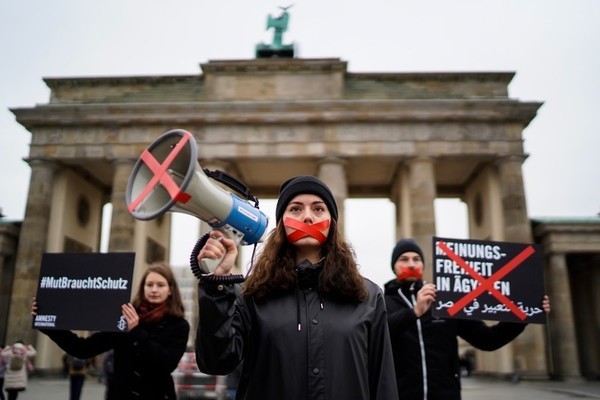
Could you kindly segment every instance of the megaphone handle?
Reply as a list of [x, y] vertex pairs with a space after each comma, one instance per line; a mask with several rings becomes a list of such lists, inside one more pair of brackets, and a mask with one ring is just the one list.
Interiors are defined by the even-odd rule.
[[216, 259], [204, 258], [200, 260], [201, 268], [202, 271], [206, 271], [206, 273], [213, 273], [216, 269], [222, 260], [224, 256], [223, 257]]
[[[202, 272], [207, 273], [213, 273], [222, 261], [224, 256], [217, 259], [204, 258], [200, 260], [200, 264]], [[227, 238], [235, 241], [238, 246], [244, 236], [238, 232], [227, 225], [217, 229]]]

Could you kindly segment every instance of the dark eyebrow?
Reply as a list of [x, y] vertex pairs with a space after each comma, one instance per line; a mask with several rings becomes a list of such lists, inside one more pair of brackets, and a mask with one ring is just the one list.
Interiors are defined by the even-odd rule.
[[[326, 205], [326, 203], [322, 200], [316, 200], [318, 201], [311, 202], [310, 205], [315, 205], [319, 204]], [[288, 203], [288, 206], [294, 204], [300, 205], [304, 205], [304, 203], [299, 201], [290, 201], [290, 203]]]

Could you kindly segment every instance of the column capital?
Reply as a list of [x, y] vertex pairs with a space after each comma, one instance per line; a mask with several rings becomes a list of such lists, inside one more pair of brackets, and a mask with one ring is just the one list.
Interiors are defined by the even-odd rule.
[[342, 166], [346, 166], [348, 162], [344, 159], [340, 157], [334, 156], [327, 156], [318, 161], [318, 165], [320, 166], [326, 164], [337, 164]]
[[227, 161], [220, 159], [206, 159], [199, 163], [200, 164], [202, 168], [214, 169], [218, 169], [222, 171], [226, 172], [232, 169], [232, 162]]
[[59, 164], [55, 159], [43, 157], [31, 157], [29, 158], [24, 158], [23, 160], [29, 164], [31, 168], [35, 167], [42, 167], [56, 169], [60, 168]]
[[118, 165], [125, 164], [131, 165], [136, 163], [138, 159], [137, 158], [123, 157], [119, 157], [111, 159], [111, 163], [116, 166]]
[[524, 154], [506, 154], [504, 155], [499, 155], [494, 159], [493, 164], [493, 165], [498, 166], [503, 165], [501, 164], [516, 162], [523, 165], [524, 161], [528, 158], [528, 155]]
[[546, 256], [553, 257], [562, 257], [560, 258], [566, 257], [566, 256], [568, 252], [564, 250], [556, 250], [552, 249], [544, 254], [548, 255]]
[[406, 158], [406, 163], [410, 165], [419, 162], [435, 162], [435, 157], [427, 155], [417, 155], [417, 156]]

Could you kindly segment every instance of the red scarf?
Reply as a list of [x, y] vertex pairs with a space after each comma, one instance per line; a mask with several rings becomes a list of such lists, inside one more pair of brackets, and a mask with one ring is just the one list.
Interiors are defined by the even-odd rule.
[[140, 324], [148, 324], [155, 323], [159, 321], [164, 318], [168, 311], [168, 306], [167, 302], [165, 302], [158, 304], [151, 303], [143, 299], [139, 306], [140, 316], [139, 314]]

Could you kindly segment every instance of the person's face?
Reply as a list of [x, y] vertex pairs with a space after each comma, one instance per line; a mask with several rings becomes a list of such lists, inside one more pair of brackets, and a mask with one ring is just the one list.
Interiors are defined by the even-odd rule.
[[147, 301], [153, 304], [159, 304], [165, 302], [171, 294], [170, 288], [166, 278], [159, 274], [154, 272], [150, 272], [146, 278], [144, 286], [144, 295]]
[[399, 280], [406, 281], [416, 281], [422, 279], [423, 264], [423, 260], [419, 254], [415, 252], [410, 251], [404, 253], [399, 256], [394, 265], [394, 270]]
[[[287, 206], [282, 217], [283, 221], [289, 218], [299, 221], [307, 225], [311, 226], [323, 221], [331, 221], [331, 215], [324, 201], [319, 196], [311, 194], [302, 194], [293, 198]], [[320, 241], [310, 235], [307, 235], [293, 242], [296, 247], [304, 246], [321, 246]], [[298, 230], [287, 226], [285, 228], [286, 236], [289, 238], [291, 234]], [[327, 238], [330, 230], [329, 226], [318, 230]]]

